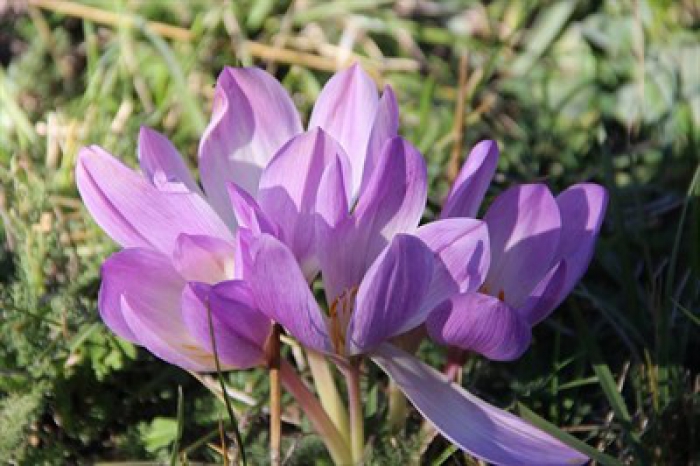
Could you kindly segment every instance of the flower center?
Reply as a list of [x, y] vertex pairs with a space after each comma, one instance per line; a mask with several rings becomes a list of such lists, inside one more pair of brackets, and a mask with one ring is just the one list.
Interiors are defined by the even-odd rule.
[[488, 286], [484, 284], [481, 287], [478, 291], [480, 293], [490, 295], [498, 298], [501, 302], [505, 302], [505, 292], [502, 288], [497, 295], [492, 294], [490, 291]]
[[330, 339], [336, 353], [341, 356], [346, 355], [346, 341], [347, 331], [357, 295], [358, 287], [353, 287], [342, 292], [331, 304], [329, 310], [329, 319], [328, 323]]

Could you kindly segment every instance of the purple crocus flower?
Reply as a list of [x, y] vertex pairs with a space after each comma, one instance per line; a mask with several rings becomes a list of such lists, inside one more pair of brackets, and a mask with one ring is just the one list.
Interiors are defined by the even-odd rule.
[[[421, 412], [449, 439], [476, 456], [498, 464], [580, 464], [585, 457], [512, 415], [491, 406], [447, 381], [445, 377], [389, 343], [390, 339], [423, 324], [431, 310], [447, 296], [476, 291], [486, 277], [489, 261], [489, 238], [485, 223], [474, 219], [446, 219], [418, 228], [426, 197], [426, 169], [421, 155], [399, 136], [387, 139], [366, 185], [353, 205], [351, 167], [340, 145], [323, 131], [314, 130], [298, 137], [293, 157], [281, 151], [261, 175], [260, 204], [234, 185], [230, 187], [241, 242], [240, 255], [246, 280], [261, 312], [281, 325], [305, 347], [327, 354], [342, 365], [363, 355], [371, 357], [394, 379]], [[319, 306], [307, 282], [320, 270], [329, 306], [327, 313]], [[280, 203], [289, 207], [273, 215], [271, 209]], [[294, 159], [303, 170], [291, 170]], [[278, 204], [264, 201], [269, 194]], [[280, 171], [275, 177], [267, 173]]]
[[[215, 283], [241, 276], [241, 266], [234, 267], [234, 258], [240, 241], [226, 184], [234, 182], [245, 196], [257, 196], [262, 170], [279, 150], [286, 155], [310, 140], [306, 137], [293, 138], [302, 132], [301, 120], [289, 95], [274, 77], [256, 68], [226, 68], [218, 78], [211, 120], [199, 145], [199, 166], [204, 192], [200, 189], [177, 150], [163, 135], [144, 127], [139, 135], [138, 150], [142, 175], [134, 172], [97, 145], [81, 149], [76, 171], [78, 189], [93, 218], [124, 250], [110, 257], [103, 265], [99, 304], [102, 319], [117, 335], [145, 347], [162, 359], [190, 370], [209, 371], [214, 369], [207, 309], [211, 309], [219, 355], [225, 368], [252, 367], [263, 362], [263, 345], [270, 331], [270, 320], [257, 312], [246, 284], [237, 280], [222, 291]], [[333, 134], [342, 145], [354, 177], [349, 184], [349, 192], [356, 194], [371, 171], [385, 138], [396, 134], [398, 122], [394, 97], [389, 88], [380, 99], [374, 84], [357, 66], [335, 75], [324, 88], [312, 115], [310, 127]], [[274, 194], [267, 187], [274, 178], [290, 168], [275, 164], [262, 183], [261, 201], [276, 215]], [[279, 218], [303, 261], [314, 261], [305, 255], [309, 248], [309, 238]]]
[[[582, 183], [571, 186], [555, 198], [544, 184], [515, 185], [496, 198], [484, 216], [489, 231], [491, 250], [489, 271], [480, 291], [460, 294], [440, 304], [427, 321], [427, 328], [431, 337], [440, 343], [478, 352], [494, 360], [510, 360], [519, 357], [529, 346], [532, 327], [547, 317], [572, 290], [589, 265], [607, 205], [607, 193], [603, 187], [593, 183]], [[442, 212], [441, 218], [475, 217], [496, 167], [499, 149], [494, 141], [483, 141], [474, 147], [449, 194]]]

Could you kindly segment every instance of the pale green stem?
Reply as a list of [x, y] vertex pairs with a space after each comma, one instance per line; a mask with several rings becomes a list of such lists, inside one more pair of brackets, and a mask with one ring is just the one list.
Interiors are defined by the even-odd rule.
[[321, 436], [333, 460], [336, 465], [346, 465], [353, 464], [352, 456], [347, 443], [314, 395], [299, 377], [292, 366], [284, 360], [280, 361], [280, 374], [282, 383], [287, 391], [296, 399], [303, 411], [308, 417], [317, 433]]
[[408, 412], [408, 405], [406, 397], [397, 385], [391, 379], [390, 381], [388, 391], [389, 404], [387, 418], [390, 430], [393, 433], [398, 433], [405, 425]]
[[319, 395], [323, 407], [338, 429], [343, 436], [346, 442], [350, 442], [349, 424], [347, 410], [345, 405], [338, 391], [336, 383], [332, 373], [332, 370], [324, 356], [320, 353], [307, 349], [307, 353], [308, 361], [316, 390]]
[[358, 465], [363, 464], [364, 450], [364, 416], [360, 383], [360, 372], [359, 363], [351, 363], [345, 370], [345, 374], [347, 381], [349, 409], [350, 411], [350, 427], [351, 447], [353, 464]]

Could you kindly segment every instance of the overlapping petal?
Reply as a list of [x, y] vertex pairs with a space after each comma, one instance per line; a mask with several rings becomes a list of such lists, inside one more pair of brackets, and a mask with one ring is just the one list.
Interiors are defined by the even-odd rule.
[[184, 279], [191, 281], [197, 281], [212, 284], [233, 278], [234, 270], [234, 246], [232, 242], [209, 236], [180, 234], [177, 240], [176, 248], [172, 257], [172, 264]]
[[167, 182], [183, 184], [189, 191], [201, 194], [201, 190], [195, 181], [181, 156], [177, 150], [165, 136], [147, 127], [141, 127], [138, 142], [138, 156], [141, 169], [145, 177], [155, 186], [162, 185]]
[[352, 193], [356, 193], [361, 183], [368, 143], [379, 101], [377, 89], [375, 84], [359, 65], [354, 65], [349, 68], [335, 74], [325, 85], [314, 106], [309, 123], [308, 129], [321, 128], [327, 132], [340, 143], [348, 157], [352, 168], [352, 183], [347, 184]]
[[85, 204], [95, 220], [114, 240], [124, 247], [143, 247], [152, 248], [168, 255], [174, 250], [177, 238], [182, 233], [211, 236], [225, 239], [232, 239], [230, 231], [206, 201], [198, 194], [189, 191], [181, 182], [168, 182], [156, 187], [97, 146], [91, 146], [80, 151], [76, 174], [78, 187]]
[[519, 358], [531, 343], [531, 326], [515, 310], [495, 297], [479, 293], [470, 292], [454, 296], [440, 304], [430, 315], [426, 323], [428, 332], [432, 339], [441, 344], [477, 352], [493, 360], [507, 361]]
[[235, 224], [226, 187], [228, 182], [234, 182], [252, 195], [256, 196], [259, 180], [263, 169], [279, 148], [291, 138], [302, 131], [301, 121], [291, 98], [278, 81], [264, 71], [256, 68], [225, 68], [218, 78], [211, 121], [202, 138], [199, 149], [199, 163], [201, 179], [208, 197], [219, 213], [231, 225]]
[[392, 88], [387, 85], [380, 99], [370, 134], [364, 166], [362, 174], [362, 180], [360, 192], [364, 191], [372, 176], [382, 154], [383, 148], [387, 141], [398, 135], [399, 123], [399, 111], [395, 95]]
[[485, 285], [490, 295], [497, 296], [503, 293], [505, 302], [516, 308], [524, 302], [535, 287], [550, 269], [556, 254], [560, 236], [561, 220], [556, 202], [546, 186], [539, 184], [519, 185], [509, 189], [496, 198], [484, 217], [489, 229], [491, 244], [491, 264]]
[[357, 353], [364, 352], [375, 347], [392, 336], [408, 331], [422, 323], [428, 312], [421, 306], [429, 287], [433, 272], [433, 252], [419, 239], [410, 235], [398, 235], [377, 259], [367, 272], [359, 287], [355, 309], [348, 329], [351, 345], [351, 352]]

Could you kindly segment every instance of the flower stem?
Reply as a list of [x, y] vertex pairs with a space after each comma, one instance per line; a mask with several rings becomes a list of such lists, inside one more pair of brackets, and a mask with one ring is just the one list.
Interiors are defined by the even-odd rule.
[[350, 417], [351, 447], [353, 464], [358, 465], [363, 464], [364, 450], [364, 416], [360, 383], [360, 367], [359, 362], [351, 362], [345, 371], [347, 382]]
[[281, 381], [287, 391], [292, 394], [304, 412], [309, 418], [315, 429], [322, 438], [335, 464], [340, 465], [346, 465], [353, 464], [352, 457], [346, 441], [341, 434], [320, 403], [309, 389], [299, 377], [295, 371], [285, 360], [280, 360], [280, 371]]
[[266, 346], [266, 353], [268, 364], [270, 379], [270, 451], [271, 466], [279, 466], [281, 463], [280, 448], [281, 442], [281, 397], [280, 374], [280, 325], [274, 324]]
[[307, 349], [307, 353], [308, 361], [316, 390], [319, 395], [323, 407], [340, 432], [344, 439], [349, 444], [350, 440], [349, 425], [347, 410], [345, 405], [338, 391], [336, 382], [333, 376], [332, 369], [323, 355], [315, 351]]
[[388, 409], [387, 420], [391, 433], [398, 433], [405, 425], [408, 411], [408, 405], [406, 397], [392, 379], [389, 383], [388, 394], [389, 405]]

